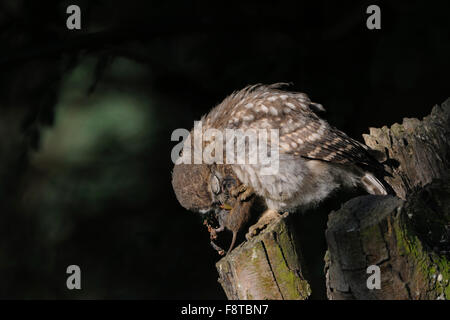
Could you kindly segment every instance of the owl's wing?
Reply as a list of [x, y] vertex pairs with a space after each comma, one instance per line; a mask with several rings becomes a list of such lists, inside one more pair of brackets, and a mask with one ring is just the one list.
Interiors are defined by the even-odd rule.
[[343, 164], [358, 164], [371, 167], [377, 170], [382, 170], [382, 166], [372, 157], [366, 146], [351, 138], [341, 131], [331, 126], [318, 115], [325, 110], [320, 104], [312, 102], [307, 95], [303, 93], [283, 91], [279, 89], [282, 84], [256, 85], [247, 87], [240, 91], [234, 93], [228, 97], [208, 114], [203, 120], [205, 128], [229, 129], [279, 129], [280, 153]]
[[321, 160], [334, 163], [347, 164], [357, 164], [370, 167], [377, 170], [382, 170], [382, 166], [378, 162], [370, 153], [367, 147], [361, 143], [349, 137], [345, 133], [330, 125], [324, 120], [318, 117], [314, 110], [302, 108], [298, 112], [294, 112], [288, 115], [288, 123], [290, 118], [295, 123], [301, 123], [304, 125], [298, 126], [291, 126], [291, 130], [285, 129], [285, 134], [280, 135], [280, 152], [299, 156], [310, 159]]

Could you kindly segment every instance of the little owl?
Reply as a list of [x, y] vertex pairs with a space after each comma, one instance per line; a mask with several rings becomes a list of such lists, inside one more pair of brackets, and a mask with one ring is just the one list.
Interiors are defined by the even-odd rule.
[[279, 133], [278, 153], [279, 157], [278, 173], [274, 174], [261, 174], [261, 164], [247, 163], [224, 164], [176, 164], [173, 171], [172, 184], [178, 200], [183, 207], [189, 210], [203, 213], [214, 212], [219, 218], [220, 228], [213, 230], [213, 234], [226, 228], [233, 231], [232, 249], [236, 234], [249, 219], [248, 206], [256, 199], [263, 203], [265, 209], [257, 224], [251, 227], [248, 235], [253, 235], [281, 212], [307, 208], [320, 202], [337, 189], [344, 187], [363, 187], [369, 194], [387, 195], [387, 186], [377, 178], [385, 175], [383, 167], [376, 159], [372, 150], [332, 126], [318, 115], [326, 110], [320, 104], [312, 102], [306, 94], [281, 90], [283, 84], [263, 85], [246, 86], [247, 87], [230, 95], [201, 119], [202, 131], [212, 128], [222, 131], [229, 129], [277, 129]]

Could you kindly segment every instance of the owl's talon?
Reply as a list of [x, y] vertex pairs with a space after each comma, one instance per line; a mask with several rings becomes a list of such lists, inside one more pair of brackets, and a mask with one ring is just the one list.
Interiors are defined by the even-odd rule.
[[243, 193], [248, 188], [243, 184], [241, 184], [235, 187], [231, 188], [230, 193], [231, 196], [236, 198], [239, 194]]
[[277, 211], [268, 209], [269, 210], [266, 210], [255, 224], [249, 227], [249, 231], [248, 232], [245, 236], [247, 240], [249, 240], [259, 234], [262, 230], [266, 229], [267, 226], [273, 222], [278, 220], [281, 216]]
[[253, 196], [254, 192], [253, 188], [251, 187], [246, 187], [246, 190], [241, 194], [239, 198], [241, 202], [242, 201], [245, 201], [249, 199], [249, 198]]
[[239, 195], [239, 200], [241, 201], [245, 201], [251, 197], [254, 193], [254, 191], [252, 187], [249, 187], [243, 184], [233, 188], [230, 190], [230, 194], [231, 196], [237, 198]]

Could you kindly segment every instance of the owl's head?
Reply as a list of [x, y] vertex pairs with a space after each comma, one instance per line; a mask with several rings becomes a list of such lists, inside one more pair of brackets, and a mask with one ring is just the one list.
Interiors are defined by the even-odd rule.
[[175, 164], [172, 175], [172, 185], [178, 201], [185, 209], [192, 211], [204, 213], [211, 209], [213, 201], [209, 185], [210, 175], [210, 171], [207, 165], [201, 164]]
[[172, 185], [178, 201], [185, 209], [196, 212], [205, 213], [211, 210], [217, 209], [220, 205], [225, 203], [229, 195], [229, 189], [237, 183], [236, 179], [231, 173], [231, 168], [224, 166], [217, 167], [213, 165], [199, 164], [175, 164], [172, 175]]

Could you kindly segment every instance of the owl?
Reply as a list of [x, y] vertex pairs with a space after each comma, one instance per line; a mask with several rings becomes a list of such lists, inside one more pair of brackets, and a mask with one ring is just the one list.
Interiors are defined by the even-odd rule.
[[[340, 188], [354, 188], [361, 187], [371, 194], [386, 195], [388, 187], [382, 179], [385, 174], [383, 166], [375, 157], [376, 152], [332, 126], [320, 116], [325, 110], [321, 104], [312, 102], [306, 94], [283, 90], [284, 84], [263, 85], [256, 84], [233, 93], [201, 119], [201, 133], [213, 128], [221, 133], [227, 130], [276, 130], [278, 137], [276, 149], [278, 155], [277, 172], [272, 174], [263, 173], [263, 163], [226, 163], [226, 155], [223, 163], [175, 164], [172, 176], [172, 184], [178, 200], [184, 208], [202, 213], [215, 212], [222, 222], [218, 232], [225, 228], [235, 231], [243, 227], [248, 220], [249, 203], [244, 201], [252, 195], [264, 204], [264, 210], [258, 222], [250, 228], [248, 235], [252, 236], [283, 212], [304, 209], [316, 205]], [[236, 221], [231, 229], [226, 221], [237, 215], [246, 216]], [[235, 182], [232, 187], [226, 185], [230, 177]], [[202, 140], [202, 146], [206, 148], [210, 142]], [[250, 149], [246, 140], [244, 148], [248, 153]], [[269, 139], [268, 144], [274, 142]]]

